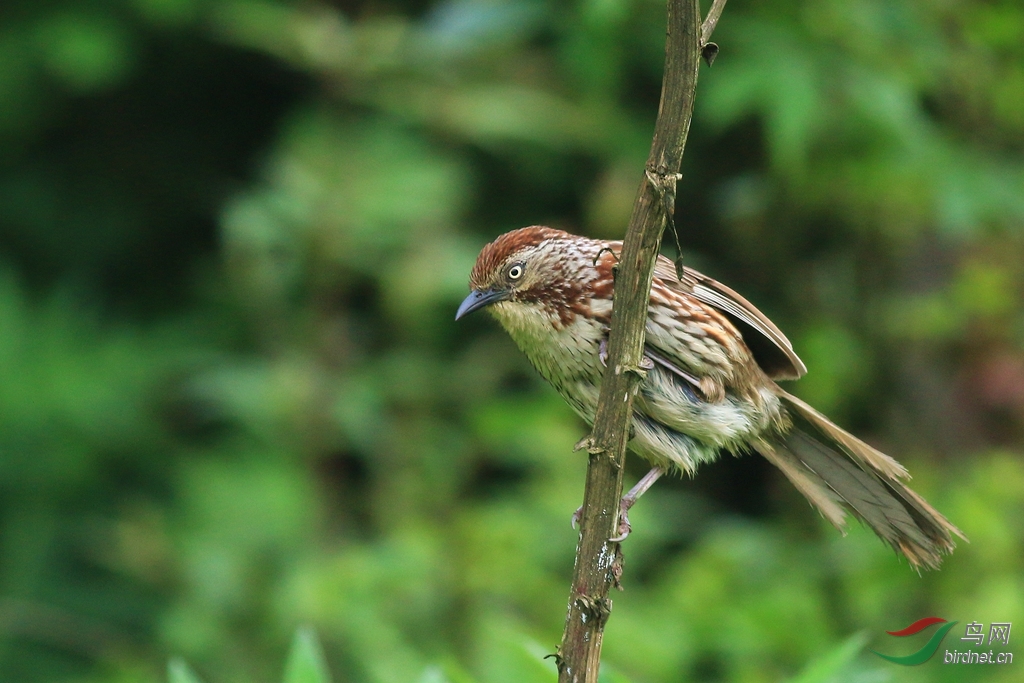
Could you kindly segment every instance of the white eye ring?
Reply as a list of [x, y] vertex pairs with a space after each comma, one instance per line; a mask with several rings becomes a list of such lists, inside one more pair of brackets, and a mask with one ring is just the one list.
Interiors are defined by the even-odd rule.
[[524, 270], [523, 266], [519, 264], [516, 264], [509, 268], [507, 275], [508, 275], [509, 279], [516, 280], [522, 277]]

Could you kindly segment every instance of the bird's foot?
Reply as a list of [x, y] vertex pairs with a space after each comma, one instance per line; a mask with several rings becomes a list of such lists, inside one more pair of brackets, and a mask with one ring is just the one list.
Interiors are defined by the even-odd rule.
[[[618, 512], [618, 531], [617, 535], [607, 540], [615, 543], [620, 543], [626, 540], [633, 528], [630, 524], [629, 510], [636, 501], [627, 502], [626, 496], [620, 503], [620, 512]], [[583, 517], [583, 506], [580, 506], [572, 515], [571, 524], [574, 529]]]
[[[663, 468], [655, 466], [628, 492], [621, 498], [619, 515], [618, 534], [608, 540], [612, 542], [620, 542], [626, 539], [631, 531], [631, 525], [628, 518], [628, 512], [640, 496], [648, 490], [665, 472]], [[573, 513], [571, 520], [572, 526], [575, 530], [577, 524], [581, 523], [583, 511], [582, 506]]]
[[[607, 367], [608, 351], [608, 341], [606, 337], [600, 341], [599, 348], [599, 359], [603, 367]], [[654, 361], [645, 354], [640, 361], [640, 368], [644, 370], [652, 370], [655, 366]]]
[[[629, 500], [624, 496], [620, 502], [620, 510], [618, 530], [618, 534], [608, 540], [615, 542], [620, 542], [626, 538], [631, 531], [631, 526], [628, 519], [628, 510], [636, 500]], [[581, 521], [583, 508], [581, 505], [573, 514], [571, 518], [571, 525], [574, 530]]]
[[628, 511], [635, 502], [635, 498], [630, 499], [629, 496], [624, 496], [620, 502], [620, 508], [618, 528], [618, 534], [608, 540], [611, 542], [620, 543], [626, 539], [631, 532], [631, 525], [628, 518]]
[[663, 468], [655, 466], [632, 488], [621, 498], [618, 531], [618, 535], [609, 539], [612, 542], [621, 542], [631, 533], [631, 525], [628, 518], [628, 512], [638, 499], [642, 495], [666, 472]]

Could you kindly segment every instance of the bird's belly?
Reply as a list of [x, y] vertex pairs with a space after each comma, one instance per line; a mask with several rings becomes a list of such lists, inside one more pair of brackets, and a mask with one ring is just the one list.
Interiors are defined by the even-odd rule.
[[[722, 400], [712, 403], [704, 400], [689, 384], [658, 368], [649, 371], [634, 402], [630, 448], [653, 464], [693, 473], [701, 463], [714, 460], [722, 449], [738, 452], [745, 450], [751, 442], [777, 426], [782, 409], [775, 394], [765, 394], [760, 404], [729, 394]], [[599, 396], [601, 366], [595, 378], [581, 377], [552, 383], [577, 414], [589, 424], [593, 423]]]
[[[691, 472], [702, 462], [713, 460], [720, 449], [741, 450], [749, 441], [768, 428], [770, 410], [727, 392], [726, 398], [714, 403], [707, 402], [685, 381], [659, 367], [648, 371], [634, 404], [632, 449], [654, 464], [672, 466]], [[601, 342], [607, 337], [604, 328], [579, 318], [571, 324], [559, 327], [537, 316], [518, 316], [515, 308], [497, 311], [499, 318], [510, 335], [538, 371], [588, 424], [593, 424], [604, 367], [599, 358]], [[777, 397], [767, 396], [775, 411], [779, 410]]]
[[775, 424], [782, 409], [777, 397], [769, 390], [762, 391], [757, 402], [746, 395], [740, 395], [727, 391], [723, 398], [713, 402], [704, 400], [692, 386], [674, 375], [658, 368], [649, 372], [635, 403], [636, 410], [667, 427], [696, 438], [715, 447], [736, 450]]

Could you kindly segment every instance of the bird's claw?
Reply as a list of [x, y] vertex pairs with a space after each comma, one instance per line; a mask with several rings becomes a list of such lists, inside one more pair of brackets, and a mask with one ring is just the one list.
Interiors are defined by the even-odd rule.
[[[620, 499], [618, 533], [609, 539], [610, 542], [620, 542], [626, 539], [632, 531], [628, 516], [628, 512], [640, 496], [645, 492], [664, 474], [665, 470], [661, 467], [655, 466], [643, 478]], [[572, 515], [572, 525], [574, 529], [577, 523], [581, 522], [583, 508], [581, 507]]]
[[[599, 347], [599, 359], [603, 367], [607, 367], [608, 351], [608, 339], [601, 339]], [[645, 354], [640, 361], [639, 367], [644, 370], [650, 370], [655, 367], [655, 363], [649, 356]]]
[[[631, 525], [628, 518], [628, 511], [633, 502], [624, 497], [620, 502], [620, 511], [618, 529], [618, 534], [610, 538], [609, 541], [618, 543], [626, 539], [631, 532]], [[583, 510], [581, 505], [573, 514], [571, 518], [571, 525], [574, 530], [581, 521]]]
[[620, 504], [621, 508], [619, 518], [618, 531], [619, 533], [615, 536], [609, 539], [610, 542], [620, 543], [626, 539], [631, 533], [631, 525], [628, 518], [628, 510], [630, 506], [626, 504], [626, 500], [624, 497]]

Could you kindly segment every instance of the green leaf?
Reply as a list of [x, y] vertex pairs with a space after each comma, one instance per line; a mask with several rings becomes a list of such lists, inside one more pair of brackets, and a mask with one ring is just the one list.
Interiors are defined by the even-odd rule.
[[284, 683], [330, 683], [331, 680], [321, 646], [313, 630], [307, 627], [301, 627], [296, 632], [288, 658], [283, 679]]
[[862, 650], [867, 641], [867, 634], [863, 631], [855, 634], [833, 650], [811, 661], [799, 675], [789, 683], [827, 683], [837, 680], [843, 670], [848, 667]]
[[168, 683], [202, 683], [198, 676], [194, 673], [185, 661], [179, 657], [175, 657], [170, 660], [168, 664]]

